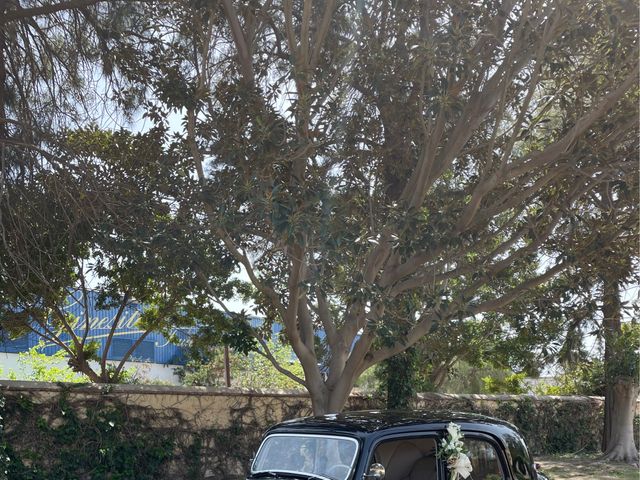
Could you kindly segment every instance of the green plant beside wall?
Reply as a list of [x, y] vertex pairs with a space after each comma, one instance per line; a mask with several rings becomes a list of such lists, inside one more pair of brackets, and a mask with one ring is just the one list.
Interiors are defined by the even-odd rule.
[[22, 352], [18, 354], [18, 361], [21, 367], [21, 371], [17, 376], [26, 380], [34, 381], [57, 382], [65, 382], [74, 383], [87, 382], [88, 380], [84, 375], [74, 372], [66, 363], [67, 357], [64, 351], [60, 350], [52, 355], [48, 355], [42, 352], [45, 343], [41, 342], [26, 352]]
[[[258, 389], [302, 389], [301, 385], [287, 376], [277, 371], [271, 362], [261, 354], [252, 351], [246, 354], [232, 351], [230, 356], [231, 374], [231, 386], [236, 387]], [[184, 385], [195, 386], [224, 386], [224, 367], [221, 347], [211, 347], [204, 356], [201, 351], [194, 350], [190, 353], [186, 366], [177, 368], [176, 372]], [[268, 341], [267, 345], [271, 353], [280, 365], [285, 365], [289, 371], [300, 378], [304, 378], [304, 372], [300, 363], [296, 358], [291, 347], [278, 341]]]
[[539, 384], [534, 387], [534, 393], [541, 395], [573, 395], [604, 396], [605, 388], [604, 363], [598, 359], [591, 360], [593, 361], [579, 363], [567, 369], [555, 378], [554, 384], [544, 383]]
[[496, 394], [523, 394], [527, 392], [527, 387], [525, 383], [526, 373], [514, 373], [503, 378], [487, 377], [482, 378], [483, 384], [483, 393]]
[[0, 394], [0, 480], [8, 480], [8, 471], [10, 458], [8, 456], [6, 450], [7, 450], [7, 446], [4, 433], [5, 399], [1, 394]]
[[386, 399], [386, 407], [390, 409], [406, 409], [411, 407], [411, 404], [419, 387], [417, 375], [417, 353], [415, 348], [410, 348], [405, 351], [390, 358], [381, 363], [378, 367], [378, 374], [382, 380], [380, 385], [381, 393]]
[[174, 456], [174, 437], [169, 431], [158, 432], [148, 428], [154, 413], [137, 412], [134, 416], [123, 406], [117, 403], [107, 404], [101, 401], [88, 402], [80, 406], [69, 404], [67, 393], [63, 393], [57, 400], [44, 404], [36, 404], [23, 395], [13, 399], [11, 403], [7, 402], [5, 413], [9, 421], [3, 437], [5, 451], [4, 458], [8, 457], [7, 473], [9, 479], [34, 480], [123, 480], [127, 479], [150, 480], [161, 477], [163, 470]]

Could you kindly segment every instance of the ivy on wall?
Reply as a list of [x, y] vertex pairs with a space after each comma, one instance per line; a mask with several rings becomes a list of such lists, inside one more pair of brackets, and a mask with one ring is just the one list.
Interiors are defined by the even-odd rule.
[[283, 407], [281, 399], [273, 399], [255, 410], [251, 400], [231, 408], [229, 426], [224, 428], [203, 428], [197, 430], [174, 409], [158, 409], [127, 404], [112, 396], [78, 397], [69, 394], [72, 387], [67, 386], [57, 395], [45, 402], [36, 401], [23, 394], [7, 394], [5, 411], [7, 427], [0, 438], [0, 452], [5, 451], [7, 479], [36, 480], [147, 480], [162, 478], [203, 480], [217, 478], [230, 480], [242, 478], [266, 428], [284, 418], [292, 418], [311, 414], [307, 401], [296, 400]]
[[8, 421], [6, 432], [6, 453], [9, 459], [8, 468], [8, 477], [26, 480], [52, 480], [101, 479], [117, 480], [132, 479], [148, 480], [155, 479], [172, 457], [174, 448], [174, 439], [170, 432], [154, 432], [149, 429], [144, 415], [135, 417], [121, 405], [99, 401], [94, 404], [75, 405], [69, 404], [67, 392], [63, 392], [55, 401], [43, 404], [35, 403], [23, 395], [8, 399], [5, 410]]
[[8, 472], [10, 459], [7, 453], [7, 444], [5, 439], [4, 428], [5, 404], [5, 398], [0, 394], [0, 480], [8, 480]]
[[[472, 397], [448, 395], [439, 397], [435, 395], [419, 402], [414, 402], [413, 407], [437, 410], [451, 410], [478, 413], [499, 418], [515, 425], [523, 435], [530, 451], [535, 455], [546, 455], [584, 453], [600, 453], [603, 424], [603, 405], [601, 401], [591, 400], [576, 401], [560, 397], [542, 399], [526, 395], [516, 396], [496, 396], [487, 401]], [[636, 416], [636, 421], [640, 424], [640, 418]]]
[[[167, 408], [161, 410], [124, 403], [125, 397], [107, 394], [73, 395], [73, 386], [68, 385], [46, 400], [15, 391], [6, 391], [4, 398], [0, 395], [0, 470], [0, 479], [45, 480], [110, 480], [170, 478], [175, 479], [243, 479], [264, 431], [269, 426], [282, 420], [311, 414], [309, 403], [302, 397], [260, 397], [259, 403], [249, 394], [240, 398], [230, 409], [226, 428], [195, 426], [193, 422], [184, 419], [178, 410]], [[602, 425], [602, 407], [598, 401], [573, 402], [560, 399], [540, 401], [526, 396], [489, 400], [469, 397], [432, 395], [415, 402], [412, 406], [425, 409], [467, 411], [492, 415], [514, 423], [521, 430], [533, 454], [553, 454], [598, 451]], [[381, 398], [354, 396], [349, 401], [348, 410], [380, 408], [384, 402]]]

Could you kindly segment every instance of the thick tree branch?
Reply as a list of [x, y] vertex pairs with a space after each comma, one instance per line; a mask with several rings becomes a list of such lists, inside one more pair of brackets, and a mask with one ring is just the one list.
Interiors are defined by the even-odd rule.
[[29, 8], [21, 8], [17, 2], [15, 2], [17, 8], [6, 11], [3, 17], [0, 17], [0, 24], [3, 24], [20, 19], [52, 14], [62, 11], [76, 9], [85, 8], [102, 2], [106, 2], [106, 0], [73, 0], [69, 1], [56, 3]]
[[581, 135], [609, 110], [637, 83], [639, 70], [637, 62], [635, 66], [620, 85], [601, 99], [601, 101], [587, 114], [581, 117], [571, 129], [560, 139], [545, 148], [544, 150], [532, 153], [513, 162], [506, 168], [505, 180], [511, 180], [530, 171], [544, 166], [556, 160], [562, 155], [568, 152], [570, 148], [579, 136]]
[[108, 355], [114, 335], [119, 325], [120, 319], [124, 310], [128, 304], [129, 300], [129, 290], [126, 290], [115, 317], [114, 317], [108, 336], [107, 336], [103, 350], [102, 357], [100, 362], [101, 370], [103, 374], [106, 372], [106, 364]]
[[473, 306], [467, 311], [471, 316], [479, 313], [493, 311], [498, 311], [503, 307], [507, 305], [526, 292], [540, 285], [549, 280], [570, 266], [567, 262], [560, 262], [539, 276], [527, 280], [500, 297]]
[[316, 286], [315, 290], [318, 306], [318, 316], [325, 332], [329, 345], [337, 345], [339, 338], [336, 327], [329, 309], [329, 305], [326, 296], [322, 291], [320, 287]]
[[123, 357], [118, 364], [114, 372], [113, 377], [108, 378], [106, 372], [106, 366], [102, 373], [105, 382], [108, 381], [118, 381], [123, 368], [126, 363], [138, 347], [146, 338], [151, 332], [151, 330], [146, 330], [140, 335], [123, 356]]
[[239, 63], [239, 69], [245, 82], [252, 87], [255, 83], [255, 79], [250, 50], [249, 46], [236, 12], [232, 0], [222, 0], [223, 8], [231, 29], [234, 42], [238, 51]]
[[314, 46], [310, 61], [310, 68], [313, 69], [317, 66], [322, 48], [323, 48], [324, 42], [330, 28], [331, 21], [336, 7], [336, 0], [328, 0], [325, 6], [325, 10], [319, 28], [316, 33], [315, 38]]
[[260, 344], [263, 350], [256, 350], [256, 352], [268, 360], [273, 365], [276, 370], [302, 386], [306, 388], [306, 384], [305, 380], [292, 373], [292, 372], [283, 367], [274, 356], [270, 350], [267, 343], [262, 337], [257, 336], [255, 337]]

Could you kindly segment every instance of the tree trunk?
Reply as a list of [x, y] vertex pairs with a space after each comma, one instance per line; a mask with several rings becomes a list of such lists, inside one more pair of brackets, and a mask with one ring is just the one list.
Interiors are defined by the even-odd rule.
[[607, 446], [603, 459], [610, 461], [618, 461], [637, 464], [639, 460], [638, 452], [634, 440], [633, 422], [636, 408], [636, 403], [640, 387], [631, 379], [625, 380], [619, 379], [613, 384], [612, 391], [613, 395], [610, 399], [609, 421], [610, 435], [608, 439]]
[[327, 388], [327, 382], [307, 383], [306, 387], [311, 399], [313, 414], [318, 416], [323, 415], [337, 413], [341, 412], [345, 407], [354, 384], [357, 378], [347, 375], [343, 375], [331, 388]]
[[447, 379], [449, 374], [449, 364], [444, 361], [434, 367], [429, 377], [432, 389], [436, 392], [440, 391], [442, 387]]
[[[611, 461], [621, 461], [629, 463], [638, 463], [638, 453], [634, 439], [633, 424], [639, 387], [637, 379], [605, 376], [606, 386], [604, 412], [605, 416], [604, 421], [602, 448], [604, 454], [603, 459]], [[605, 344], [605, 373], [607, 370], [607, 366], [616, 360], [615, 342], [617, 337], [622, 334], [621, 321], [621, 306], [619, 281], [607, 275], [602, 276], [603, 284], [603, 304], [602, 308]]]
[[[613, 346], [616, 338], [621, 332], [621, 309], [618, 282], [607, 275], [603, 275], [602, 306], [605, 347], [604, 359], [605, 367], [611, 363], [614, 359], [615, 353]], [[604, 430], [603, 428], [602, 451], [607, 452], [612, 431], [613, 401], [615, 395], [614, 390], [614, 379], [605, 377]]]
[[75, 372], [81, 373], [87, 376], [92, 383], [106, 383], [104, 380], [104, 371], [100, 375], [93, 370], [87, 360], [83, 358], [70, 357], [67, 362], [71, 369]]

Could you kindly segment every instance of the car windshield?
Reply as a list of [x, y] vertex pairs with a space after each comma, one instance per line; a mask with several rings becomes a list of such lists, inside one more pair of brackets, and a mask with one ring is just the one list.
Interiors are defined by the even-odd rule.
[[274, 434], [267, 437], [263, 442], [252, 465], [252, 473], [267, 472], [276, 472], [299, 474], [330, 480], [346, 480], [350, 474], [355, 462], [358, 444], [355, 439], [343, 437], [314, 435], [284, 434]]

